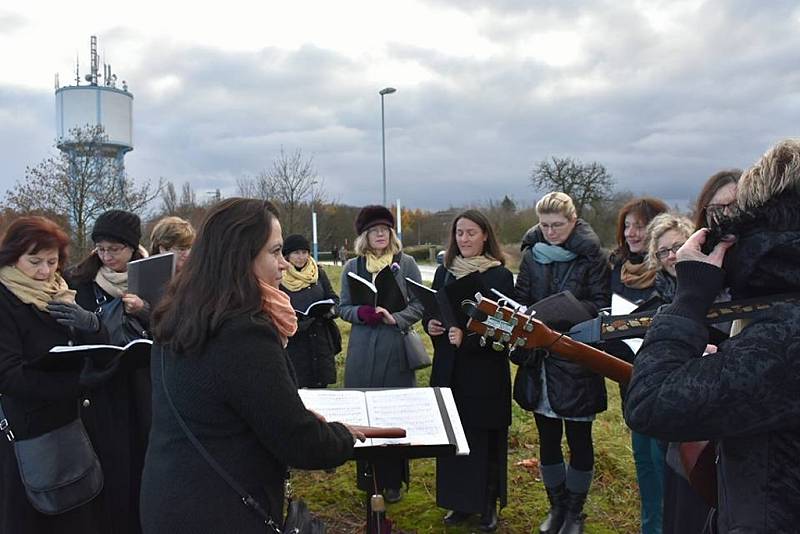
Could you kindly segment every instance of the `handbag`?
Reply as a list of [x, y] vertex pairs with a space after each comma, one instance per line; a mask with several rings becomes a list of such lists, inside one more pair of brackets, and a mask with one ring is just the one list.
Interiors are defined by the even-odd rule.
[[284, 527], [282, 531], [254, 497], [253, 497], [237, 482], [231, 476], [210, 454], [188, 427], [174, 404], [166, 384], [166, 377], [164, 353], [163, 347], [161, 347], [161, 362], [162, 384], [168, 403], [181, 428], [188, 439], [210, 466], [240, 497], [243, 503], [264, 521], [269, 534], [325, 534], [326, 530], [324, 522], [312, 514], [302, 499], [287, 498], [287, 515], [284, 522]]
[[540, 365], [541, 359], [545, 356], [540, 352], [544, 349], [535, 349], [532, 351], [518, 350], [513, 352], [525, 355], [520, 360], [518, 355], [515, 362], [518, 366], [513, 385], [513, 398], [521, 408], [527, 411], [534, 411], [538, 405], [541, 392], [540, 379]]
[[126, 313], [124, 309], [124, 305], [121, 298], [108, 299], [95, 283], [94, 288], [97, 306], [96, 313], [108, 331], [110, 343], [114, 345], [123, 346], [136, 339], [149, 339], [150, 337], [146, 328], [142, 324], [140, 320], [133, 316]]
[[95, 498], [103, 488], [104, 478], [100, 463], [89, 439], [80, 417], [67, 424], [37, 437], [21, 440], [16, 439], [0, 406], [0, 429], [13, 445], [20, 476], [28, 501], [38, 512], [49, 515], [57, 515], [81, 506]]
[[428, 367], [432, 365], [432, 360], [425, 347], [421, 338], [418, 333], [411, 328], [403, 332], [403, 342], [407, 361], [409, 369], [416, 371]]

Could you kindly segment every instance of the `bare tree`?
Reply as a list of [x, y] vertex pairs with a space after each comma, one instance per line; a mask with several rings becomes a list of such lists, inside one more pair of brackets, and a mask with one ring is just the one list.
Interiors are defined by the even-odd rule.
[[540, 191], [559, 191], [568, 195], [572, 198], [579, 215], [583, 213], [584, 208], [588, 206], [609, 198], [613, 192], [614, 180], [602, 164], [595, 162], [586, 164], [569, 157], [564, 158], [552, 157], [548, 160], [540, 161], [533, 170], [530, 177], [533, 187]]
[[4, 204], [19, 212], [49, 212], [65, 216], [70, 224], [73, 235], [73, 249], [81, 256], [87, 251], [87, 229], [97, 216], [107, 210], [117, 208], [140, 213], [158, 194], [162, 186], [161, 179], [155, 187], [148, 181], [138, 186], [125, 174], [118, 161], [103, 151], [107, 138], [102, 126], [87, 126], [71, 130], [69, 136], [71, 142], [69, 151], [62, 151], [56, 156], [47, 158], [35, 166], [26, 168], [24, 179], [18, 181], [12, 190], [7, 192]]
[[172, 181], [166, 181], [161, 193], [162, 203], [161, 213], [165, 215], [173, 215], [188, 219], [195, 211], [197, 207], [196, 194], [189, 182], [184, 182], [181, 192], [180, 198]]

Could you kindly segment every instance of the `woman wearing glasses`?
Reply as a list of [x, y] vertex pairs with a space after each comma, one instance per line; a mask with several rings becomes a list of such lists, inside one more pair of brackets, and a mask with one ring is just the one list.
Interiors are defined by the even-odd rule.
[[[140, 532], [138, 506], [138, 496], [150, 423], [150, 381], [148, 370], [140, 370], [127, 374], [117, 375], [100, 388], [92, 391], [81, 404], [81, 416], [91, 437], [104, 471], [105, 485], [99, 497], [107, 508], [116, 512], [106, 518], [109, 526], [106, 530], [125, 534]], [[75, 301], [86, 311], [94, 312], [107, 330], [112, 344], [123, 345], [135, 338], [144, 336], [149, 326], [149, 305], [136, 295], [128, 292], [128, 262], [147, 256], [147, 251], [139, 245], [141, 226], [139, 217], [133, 213], [120, 210], [111, 210], [100, 215], [95, 222], [91, 236], [96, 247], [89, 256], [67, 273], [66, 277], [72, 289], [77, 291]]]
[[712, 221], [731, 216], [735, 210], [737, 184], [742, 172], [739, 168], [721, 171], [713, 175], [708, 179], [695, 202], [694, 225], [697, 229], [711, 226]]
[[150, 239], [151, 243], [150, 250], [150, 255], [169, 253], [175, 254], [175, 273], [180, 272], [189, 256], [195, 237], [195, 232], [191, 224], [187, 221], [179, 217], [172, 216], [163, 218], [156, 223], [151, 232]]
[[[549, 357], [529, 359], [524, 365], [538, 369], [538, 406], [533, 410], [540, 441], [541, 474], [551, 506], [550, 513], [540, 527], [540, 532], [570, 534], [583, 532], [583, 507], [592, 481], [594, 458], [592, 435], [592, 423], [596, 414], [606, 409], [606, 391], [603, 377], [552, 352]], [[529, 305], [551, 295], [568, 290], [578, 299], [592, 317], [610, 304], [610, 274], [606, 255], [602, 251], [599, 238], [588, 223], [578, 218], [572, 199], [564, 193], [552, 192], [541, 198], [535, 207], [540, 222], [523, 237], [523, 257], [515, 287], [517, 298], [522, 304]], [[569, 467], [565, 465], [560, 443], [565, 429], [570, 453]], [[572, 325], [550, 325], [559, 329], [568, 328]]]
[[[394, 230], [394, 217], [388, 208], [373, 205], [362, 208], [355, 221], [355, 229], [358, 236], [354, 244], [356, 257], [349, 260], [344, 267], [341, 282], [340, 317], [352, 324], [345, 366], [344, 386], [356, 388], [407, 387], [416, 386], [415, 372], [409, 368], [404, 346], [404, 332], [421, 319], [423, 310], [422, 303], [406, 290], [406, 277], [421, 283], [420, 272], [413, 258], [401, 252], [401, 244]], [[365, 305], [356, 305], [352, 302], [347, 273], [354, 273], [368, 280], [373, 280], [376, 274], [384, 268], [390, 268], [398, 285], [408, 301], [407, 308], [393, 314], [384, 308]], [[358, 462], [358, 487], [371, 493], [377, 485], [377, 491], [383, 490], [387, 502], [400, 501], [402, 481], [408, 483], [408, 461], [394, 460], [375, 463], [376, 480], [364, 476], [364, 465]]]

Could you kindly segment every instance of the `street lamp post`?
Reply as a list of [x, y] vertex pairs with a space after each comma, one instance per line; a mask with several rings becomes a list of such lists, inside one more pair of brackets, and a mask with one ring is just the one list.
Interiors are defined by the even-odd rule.
[[386, 171], [385, 140], [385, 129], [384, 106], [384, 96], [396, 92], [396, 89], [391, 87], [387, 87], [379, 91], [381, 98], [381, 111], [382, 133], [382, 206], [387, 206]]

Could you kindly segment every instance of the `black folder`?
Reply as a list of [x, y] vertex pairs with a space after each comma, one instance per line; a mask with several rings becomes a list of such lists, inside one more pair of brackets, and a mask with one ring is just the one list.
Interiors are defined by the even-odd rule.
[[373, 282], [367, 280], [353, 272], [348, 272], [348, 284], [352, 305], [369, 305], [375, 307], [382, 307], [392, 313], [400, 312], [407, 307], [407, 301], [396, 280], [390, 266], [387, 266], [377, 273]]

